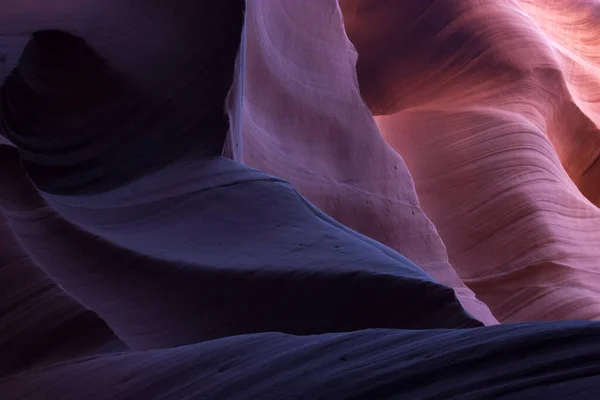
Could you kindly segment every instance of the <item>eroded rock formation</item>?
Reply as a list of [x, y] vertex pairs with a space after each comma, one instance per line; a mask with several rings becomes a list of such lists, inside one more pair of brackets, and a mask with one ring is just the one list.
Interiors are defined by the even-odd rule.
[[[279, 398], [293, 388], [305, 396], [390, 396], [493, 395], [540, 389], [555, 394], [568, 389], [569, 369], [557, 373], [552, 365], [576, 366], [591, 388], [595, 382], [597, 323], [529, 324], [476, 328], [506, 322], [600, 319], [599, 214], [600, 35], [598, 5], [595, 1], [507, 0], [411, 0], [229, 1], [79, 1], [3, 0], [0, 14], [0, 217], [0, 391], [12, 399], [31, 398], [46, 390], [64, 399], [204, 398]], [[422, 385], [436, 367], [443, 378], [439, 385]], [[523, 358], [507, 360], [505, 346], [513, 344]]]

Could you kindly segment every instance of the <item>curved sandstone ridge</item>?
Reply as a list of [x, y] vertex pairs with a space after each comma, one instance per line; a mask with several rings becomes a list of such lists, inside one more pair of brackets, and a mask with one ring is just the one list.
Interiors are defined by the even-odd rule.
[[340, 2], [347, 33], [358, 53], [357, 75], [362, 96], [374, 115], [382, 137], [397, 153], [390, 152], [357, 96], [354, 69], [356, 55], [341, 28], [336, 5], [303, 6], [312, 24], [277, 24], [278, 20], [300, 13], [299, 6], [285, 1], [274, 5], [258, 2], [249, 6], [247, 15], [246, 50], [228, 105], [236, 125], [230, 137], [235, 146], [234, 158], [289, 180], [315, 204], [341, 222], [396, 249], [419, 264], [437, 280], [454, 288], [466, 309], [487, 323], [493, 322], [457, 275], [485, 302], [500, 321], [600, 318], [597, 262], [600, 214], [593, 202], [600, 201], [595, 177], [600, 149], [594, 111], [597, 81], [594, 74], [596, 29], [592, 3], [535, 1], [518, 4], [509, 0], [485, 4], [474, 1], [389, 1], [345, 0]]
[[[246, 19], [245, 53], [238, 63], [237, 78], [229, 98], [229, 112], [235, 122], [230, 137], [230, 145], [235, 159], [288, 180], [313, 203], [340, 222], [395, 249], [416, 263], [440, 282], [454, 288], [463, 305], [476, 317], [488, 324], [497, 322], [488, 310], [461, 281], [448, 261], [446, 250], [434, 226], [420, 208], [412, 179], [403, 159], [387, 145], [379, 133], [371, 114], [361, 98], [355, 72], [356, 54], [344, 31], [340, 9], [334, 0], [310, 5], [292, 1], [254, 2], [248, 4]], [[284, 24], [287, 15], [305, 15], [310, 24]]]

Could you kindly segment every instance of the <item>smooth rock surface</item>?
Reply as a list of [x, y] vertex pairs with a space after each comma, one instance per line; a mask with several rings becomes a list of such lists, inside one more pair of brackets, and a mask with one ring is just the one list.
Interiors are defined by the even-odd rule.
[[105, 0], [0, 0], [0, 281], [0, 399], [119, 399], [516, 398], [596, 398], [600, 392], [597, 322], [503, 323], [550, 320], [600, 320], [598, 173], [599, 12], [595, 1], [539, 0], [279, 1]]

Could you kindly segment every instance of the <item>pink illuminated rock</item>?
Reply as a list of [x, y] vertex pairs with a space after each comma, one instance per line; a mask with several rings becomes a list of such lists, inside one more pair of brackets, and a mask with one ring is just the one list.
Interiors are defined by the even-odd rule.
[[[525, 2], [532, 16], [553, 33], [549, 36], [514, 2], [502, 1], [487, 5], [465, 1], [433, 2], [426, 8], [414, 2], [387, 2], [347, 1], [346, 27], [359, 52], [358, 75], [365, 98], [377, 116], [377, 123], [386, 141], [402, 155], [412, 173], [423, 209], [435, 224], [447, 247], [451, 262], [459, 275], [490, 308], [499, 321], [511, 321], [600, 318], [600, 283], [597, 261], [600, 242], [600, 210], [582, 195], [573, 180], [591, 200], [596, 200], [595, 161], [599, 155], [598, 136], [590, 93], [597, 81], [579, 73], [593, 61], [577, 63], [591, 54], [593, 25], [574, 23], [583, 11], [588, 21], [595, 21], [588, 12], [576, 7], [577, 2], [563, 9], [556, 8], [560, 2]], [[417, 23], [403, 25], [398, 18], [409, 18]], [[366, 28], [376, 23], [379, 29], [372, 31]], [[562, 46], [554, 46], [559, 38]], [[538, 7], [546, 13], [537, 14]], [[562, 49], [573, 47], [570, 53]]]

